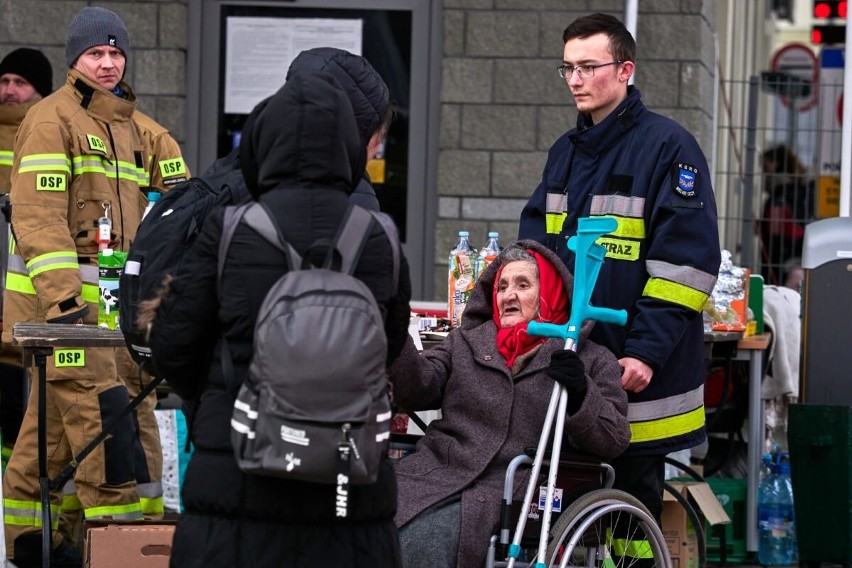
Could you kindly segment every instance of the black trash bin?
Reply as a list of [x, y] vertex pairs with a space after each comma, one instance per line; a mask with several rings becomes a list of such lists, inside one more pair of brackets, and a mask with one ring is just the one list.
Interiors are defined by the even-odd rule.
[[852, 560], [852, 407], [806, 404], [794, 404], [789, 407], [788, 422], [788, 440], [790, 453], [796, 530], [800, 562], [829, 562], [849, 565]]

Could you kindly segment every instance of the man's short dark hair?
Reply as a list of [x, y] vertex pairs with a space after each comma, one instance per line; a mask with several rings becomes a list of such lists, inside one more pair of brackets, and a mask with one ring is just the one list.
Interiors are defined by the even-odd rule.
[[621, 21], [610, 15], [599, 13], [581, 17], [572, 22], [563, 32], [563, 42], [566, 43], [570, 40], [580, 38], [587, 38], [600, 33], [606, 34], [609, 38], [609, 47], [614, 59], [620, 61], [635, 61], [635, 40]]

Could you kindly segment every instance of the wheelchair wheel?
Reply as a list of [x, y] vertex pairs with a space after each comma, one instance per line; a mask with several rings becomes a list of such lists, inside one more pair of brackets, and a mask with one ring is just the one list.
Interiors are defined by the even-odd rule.
[[[548, 566], [609, 568], [630, 566], [646, 568], [670, 568], [671, 562], [663, 535], [647, 508], [634, 497], [622, 491], [610, 489], [599, 489], [591, 492], [578, 499], [567, 508], [556, 521], [551, 531], [551, 539], [546, 556]], [[621, 537], [614, 540], [612, 530], [617, 525]]]

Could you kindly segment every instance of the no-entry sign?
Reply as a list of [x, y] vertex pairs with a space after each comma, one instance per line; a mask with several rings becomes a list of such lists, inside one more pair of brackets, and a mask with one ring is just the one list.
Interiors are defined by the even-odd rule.
[[790, 43], [778, 49], [773, 55], [770, 66], [773, 72], [786, 73], [804, 81], [808, 82], [812, 85], [809, 96], [800, 98], [780, 97], [782, 103], [799, 111], [804, 111], [813, 107], [818, 101], [817, 85], [819, 74], [819, 68], [816, 56], [808, 46], [798, 43]]

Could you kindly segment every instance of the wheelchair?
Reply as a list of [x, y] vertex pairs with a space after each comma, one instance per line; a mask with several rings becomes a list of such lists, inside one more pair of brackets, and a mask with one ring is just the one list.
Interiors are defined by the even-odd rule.
[[[583, 567], [614, 568], [632, 566], [670, 568], [671, 562], [663, 533], [646, 507], [634, 497], [622, 491], [612, 489], [615, 475], [611, 466], [595, 457], [568, 450], [568, 457], [559, 460], [556, 482], [558, 499], [554, 500], [544, 567]], [[485, 568], [502, 568], [510, 565], [508, 558], [511, 535], [524, 503], [515, 498], [514, 484], [518, 471], [533, 464], [535, 448], [531, 448], [510, 462], [505, 477], [499, 533], [490, 538]], [[520, 553], [512, 565], [521, 568], [540, 566], [537, 562], [537, 550], [544, 511], [546, 475], [540, 472], [538, 482], [540, 490], [538, 502], [531, 503], [524, 526]]]
[[[646, 507], [634, 497], [622, 491], [612, 489], [615, 473], [610, 465], [593, 456], [566, 449], [565, 457], [559, 460], [556, 485], [558, 490], [550, 525], [545, 566], [553, 568], [618, 568], [630, 566], [645, 568], [671, 568], [671, 562], [663, 533]], [[527, 478], [523, 471], [533, 464], [536, 448], [529, 448], [526, 453], [515, 457], [507, 467], [501, 504], [501, 519], [498, 531], [484, 546], [488, 547], [485, 568], [504, 568], [510, 565], [508, 554], [514, 531], [523, 507], [523, 498], [517, 498], [515, 484], [516, 478]], [[522, 536], [520, 554], [510, 563], [517, 568], [537, 568], [537, 550], [544, 512], [546, 467], [538, 475], [539, 499], [530, 503]], [[392, 433], [391, 449], [400, 452], [413, 451], [419, 435]], [[550, 466], [546, 458], [543, 465]]]

